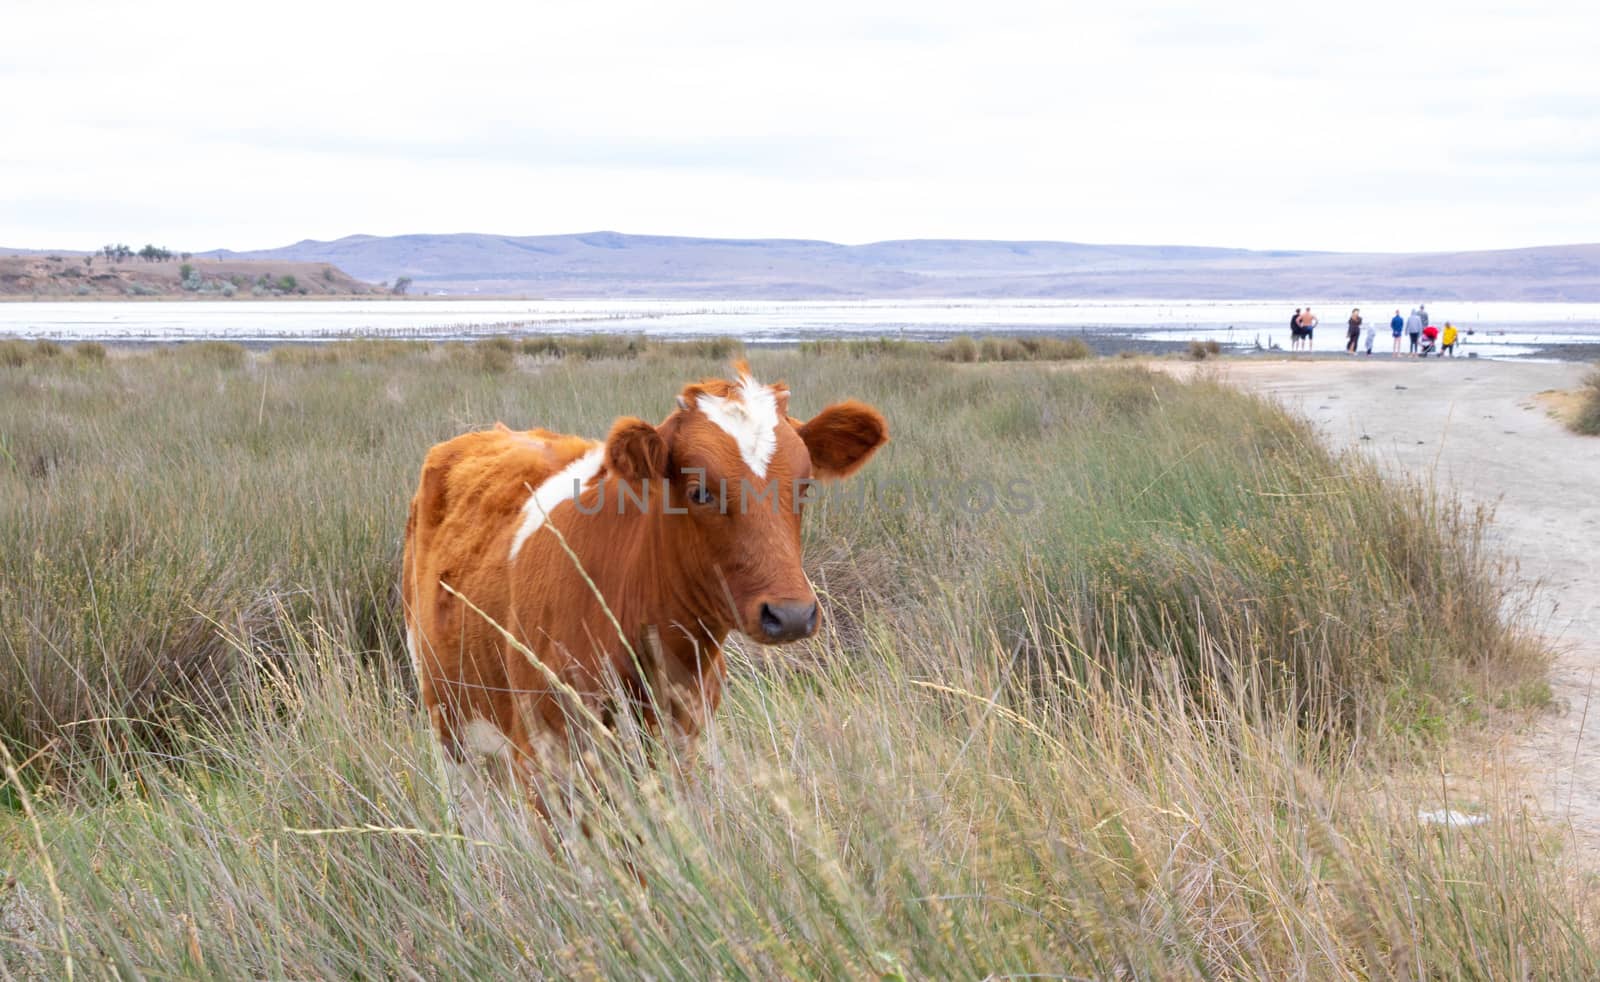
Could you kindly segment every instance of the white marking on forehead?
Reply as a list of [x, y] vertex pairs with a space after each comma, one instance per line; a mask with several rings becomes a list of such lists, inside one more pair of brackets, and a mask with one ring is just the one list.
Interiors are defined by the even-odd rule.
[[522, 510], [522, 520], [512, 542], [508, 561], [514, 560], [527, 540], [544, 525], [546, 519], [556, 506], [575, 497], [582, 487], [599, 472], [603, 461], [604, 446], [600, 445], [592, 449], [540, 484], [530, 495]]
[[750, 375], [742, 375], [732, 394], [727, 398], [704, 394], [698, 397], [697, 408], [733, 439], [745, 464], [760, 478], [764, 478], [777, 444], [776, 431], [779, 421], [776, 395], [771, 386], [761, 385]]

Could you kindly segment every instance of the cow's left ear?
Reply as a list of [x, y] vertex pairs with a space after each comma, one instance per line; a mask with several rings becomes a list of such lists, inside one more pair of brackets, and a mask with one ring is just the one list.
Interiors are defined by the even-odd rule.
[[626, 481], [639, 481], [665, 477], [667, 472], [668, 448], [657, 429], [646, 421], [633, 417], [624, 417], [617, 420], [611, 429], [605, 444], [605, 465], [608, 471]]
[[851, 399], [828, 407], [810, 420], [798, 426], [798, 432], [810, 453], [814, 477], [825, 480], [846, 477], [858, 470], [888, 439], [887, 423], [882, 414], [869, 405]]

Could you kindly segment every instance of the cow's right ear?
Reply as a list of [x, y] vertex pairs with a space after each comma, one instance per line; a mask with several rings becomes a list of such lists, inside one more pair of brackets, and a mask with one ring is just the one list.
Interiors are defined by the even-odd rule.
[[622, 417], [615, 422], [607, 438], [605, 446], [605, 465], [608, 471], [626, 481], [638, 481], [666, 477], [669, 450], [657, 429], [646, 421], [632, 417]]

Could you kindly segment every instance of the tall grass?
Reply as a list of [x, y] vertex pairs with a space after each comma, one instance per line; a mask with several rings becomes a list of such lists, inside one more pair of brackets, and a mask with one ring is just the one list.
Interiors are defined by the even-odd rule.
[[782, 651], [734, 646], [728, 700], [693, 767], [641, 769], [643, 735], [601, 748], [552, 835], [511, 802], [479, 828], [455, 823], [399, 645], [394, 584], [406, 501], [428, 444], [493, 420], [601, 435], [617, 413], [662, 417], [682, 382], [726, 367], [698, 357], [484, 363], [420, 348], [368, 359], [166, 357], [36, 361], [0, 370], [0, 718], [34, 809], [0, 823], [16, 876], [0, 958], [46, 975], [62, 969], [62, 932], [82, 973], [200, 975], [641, 975], [970, 977], [1031, 973], [1141, 977], [1593, 974], [1597, 966], [1589, 902], [1550, 859], [1551, 842], [1492, 786], [1479, 792], [1489, 826], [1431, 832], [1414, 815], [1439, 793], [1390, 777], [1484, 704], [1516, 699], [1540, 678], [1542, 654], [1504, 620], [1505, 584], [1481, 542], [1483, 518], [1423, 489], [1389, 485], [1357, 458], [1333, 456], [1278, 409], [1205, 380], [1186, 383], [1127, 366], [1073, 372], [810, 352], [761, 354], [756, 371], [790, 381], [801, 418], [846, 395], [872, 400], [888, 415], [895, 439], [855, 484], [832, 489], [808, 516], [808, 571], [830, 609], [824, 637]]

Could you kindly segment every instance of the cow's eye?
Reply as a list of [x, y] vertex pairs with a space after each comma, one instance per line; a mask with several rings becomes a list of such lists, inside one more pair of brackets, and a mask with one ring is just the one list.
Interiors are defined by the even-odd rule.
[[691, 502], [697, 505], [708, 506], [715, 503], [716, 497], [714, 493], [704, 486], [699, 484], [691, 484], [688, 489], [688, 497]]

